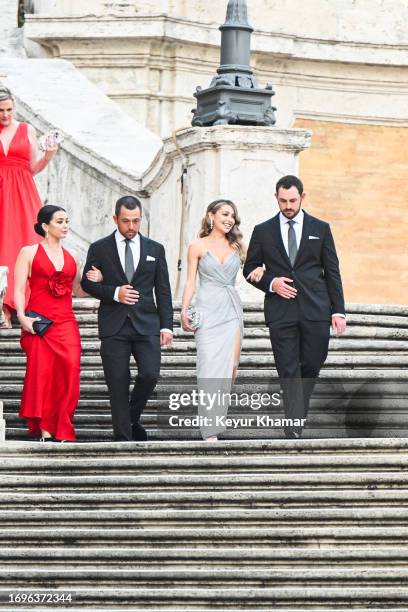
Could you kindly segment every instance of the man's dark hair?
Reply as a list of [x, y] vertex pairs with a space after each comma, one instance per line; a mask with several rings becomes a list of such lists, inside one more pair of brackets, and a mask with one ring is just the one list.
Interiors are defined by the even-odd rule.
[[133, 210], [139, 208], [142, 214], [142, 207], [141, 203], [139, 199], [133, 196], [125, 196], [117, 200], [115, 207], [115, 214], [118, 218], [121, 208], [124, 207], [129, 210]]
[[279, 179], [276, 185], [276, 195], [281, 187], [285, 189], [289, 189], [292, 187], [296, 187], [300, 195], [302, 195], [304, 190], [303, 184], [301, 180], [297, 177], [293, 175], [286, 175]]

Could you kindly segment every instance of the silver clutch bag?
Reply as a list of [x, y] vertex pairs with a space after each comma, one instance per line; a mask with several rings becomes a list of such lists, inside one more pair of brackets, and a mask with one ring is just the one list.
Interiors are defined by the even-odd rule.
[[187, 310], [187, 314], [190, 321], [191, 328], [192, 327], [195, 331], [200, 326], [201, 320], [201, 313], [194, 306], [190, 306]]

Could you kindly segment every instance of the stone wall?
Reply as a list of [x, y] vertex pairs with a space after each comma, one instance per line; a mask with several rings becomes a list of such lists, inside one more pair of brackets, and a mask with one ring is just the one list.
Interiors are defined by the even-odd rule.
[[408, 233], [408, 193], [407, 170], [408, 166], [407, 129], [394, 127], [338, 124], [307, 120], [298, 120], [296, 126], [310, 129], [313, 133], [313, 147], [300, 156], [300, 172], [309, 196], [304, 206], [310, 213], [327, 220], [331, 223], [339, 254], [347, 302], [408, 304], [408, 273], [407, 269], [408, 253], [407, 239]]
[[23, 30], [17, 27], [18, 23], [18, 0], [0, 0], [0, 56], [7, 54], [16, 57], [24, 57], [25, 53], [23, 43]]
[[[297, 117], [352, 122], [407, 125], [408, 59], [407, 43], [408, 5], [400, 0], [312, 0], [303, 4], [296, 0], [248, 0], [250, 20], [255, 29], [252, 39], [252, 64], [262, 86], [269, 81], [275, 85], [278, 127], [290, 128]], [[74, 63], [99, 87], [139, 121], [162, 137], [168, 137], [173, 130], [188, 126], [195, 101], [192, 95], [197, 85], [207, 86], [219, 65], [220, 24], [224, 22], [227, 0], [213, 3], [208, 12], [208, 2], [203, 0], [156, 0], [128, 2], [93, 0], [87, 3], [71, 1], [37, 0], [35, 4], [37, 13], [28, 17], [25, 29], [26, 41], [36, 41], [52, 57], [62, 57]]]

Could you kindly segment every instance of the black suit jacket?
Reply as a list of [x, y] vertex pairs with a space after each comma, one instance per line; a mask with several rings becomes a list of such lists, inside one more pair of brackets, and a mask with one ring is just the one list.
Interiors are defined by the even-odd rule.
[[[290, 320], [293, 316], [293, 302], [296, 300], [300, 309], [301, 316], [312, 321], [330, 320], [332, 313], [345, 314], [344, 298], [337, 254], [329, 224], [304, 212], [304, 219], [302, 236], [294, 266], [292, 267], [284, 246], [281, 233], [279, 215], [255, 227], [251, 238], [243, 271], [245, 277], [257, 267], [265, 264], [266, 271], [260, 283], [250, 283], [265, 292], [264, 310], [266, 323]], [[283, 276], [293, 279], [293, 285], [298, 291], [295, 300], [287, 300], [270, 291], [270, 284], [273, 278]]]
[[[114, 335], [120, 330], [128, 315], [131, 319], [136, 331], [143, 335], [158, 335], [161, 328], [173, 329], [173, 311], [170, 285], [164, 247], [159, 243], [140, 235], [140, 260], [131, 282], [128, 282], [120, 261], [114, 233], [90, 245], [81, 283], [84, 290], [94, 297], [100, 300], [98, 315], [99, 336], [102, 338]], [[141, 293], [138, 302], [130, 307], [114, 300], [114, 294], [117, 287], [130, 284]], [[103, 273], [103, 283], [96, 283], [89, 281], [86, 277], [87, 272], [93, 266], [97, 267]]]

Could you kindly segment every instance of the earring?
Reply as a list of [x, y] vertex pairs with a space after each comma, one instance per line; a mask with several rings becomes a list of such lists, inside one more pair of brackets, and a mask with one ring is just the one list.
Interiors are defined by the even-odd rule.
[[209, 226], [210, 231], [212, 231], [214, 226], [214, 222], [213, 219], [210, 219]]

